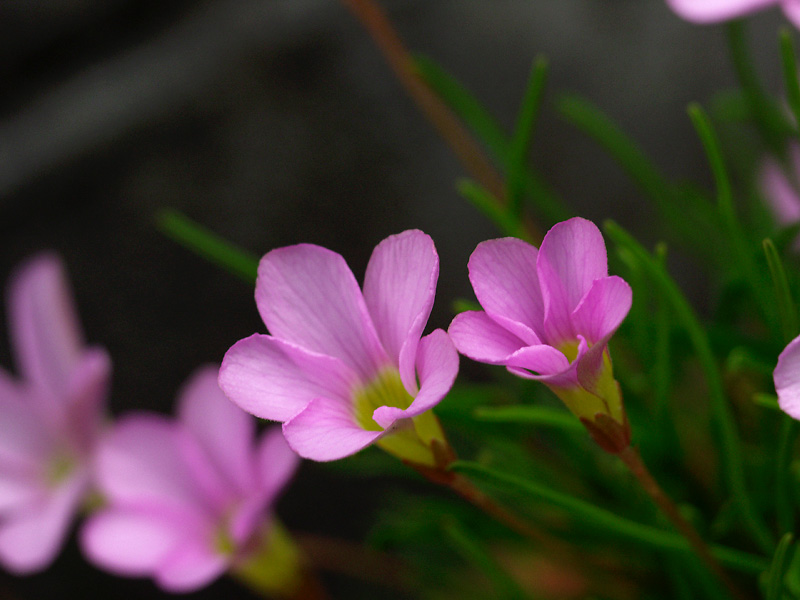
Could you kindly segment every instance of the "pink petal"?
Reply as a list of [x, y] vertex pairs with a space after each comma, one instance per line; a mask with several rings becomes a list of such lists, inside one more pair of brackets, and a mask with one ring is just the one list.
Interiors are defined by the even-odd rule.
[[[800, 194], [795, 184], [791, 182], [784, 169], [774, 158], [769, 157], [762, 163], [759, 179], [759, 185], [762, 193], [773, 212], [778, 223], [784, 226], [800, 221]], [[797, 144], [792, 144], [790, 148], [791, 166], [793, 173], [797, 173], [796, 168], [800, 166], [799, 156], [800, 148]]]
[[779, 0], [667, 0], [668, 4], [681, 18], [698, 23], [711, 23], [740, 17], [768, 6], [776, 4]]
[[507, 327], [529, 345], [538, 344], [543, 333], [544, 306], [536, 267], [538, 251], [534, 246], [516, 238], [503, 238], [480, 243], [472, 254], [469, 261], [469, 277], [481, 306], [493, 317], [500, 316], [513, 322], [516, 326]]
[[181, 445], [181, 429], [179, 425], [165, 418], [155, 415], [141, 414], [124, 418], [101, 440], [96, 459], [96, 480], [101, 491], [113, 503], [117, 502], [158, 504], [175, 508], [196, 505], [199, 501], [199, 491], [183, 457]]
[[430, 314], [434, 299], [439, 270], [439, 261], [433, 242], [429, 236], [418, 230], [410, 230], [389, 237], [378, 244], [371, 257], [366, 272], [364, 283], [364, 299], [382, 343], [393, 363], [398, 366], [405, 387], [412, 395], [417, 391], [414, 364], [420, 337]]
[[225, 573], [230, 563], [230, 558], [214, 552], [211, 544], [193, 540], [184, 542], [180, 547], [176, 549], [156, 568], [155, 579], [158, 585], [164, 590], [175, 593], [184, 593], [194, 591], [205, 587]]
[[40, 571], [49, 566], [55, 558], [63, 545], [71, 521], [86, 490], [88, 479], [86, 471], [79, 471], [73, 476], [67, 479], [44, 500], [4, 521], [0, 527], [0, 560], [7, 569], [16, 574], [25, 574]]
[[572, 319], [579, 334], [583, 335], [589, 344], [594, 344], [603, 340], [607, 342], [628, 314], [632, 303], [632, 291], [628, 283], [616, 275], [596, 280], [573, 314]]
[[421, 339], [417, 359], [417, 370], [420, 381], [420, 390], [408, 408], [404, 410], [396, 407], [385, 406], [377, 408], [373, 414], [373, 420], [386, 430], [397, 420], [403, 418], [412, 418], [434, 407], [450, 390], [458, 372], [459, 361], [457, 352], [447, 333], [438, 329]]
[[82, 550], [89, 561], [115, 574], [133, 577], [151, 575], [179, 545], [191, 530], [179, 513], [112, 506], [93, 515], [84, 525], [81, 531], [80, 539]]
[[89, 452], [94, 444], [104, 421], [104, 405], [108, 392], [111, 374], [111, 361], [107, 352], [100, 348], [90, 348], [84, 352], [72, 373], [69, 384], [66, 426], [69, 430], [69, 436], [80, 451]]
[[483, 311], [467, 311], [456, 316], [448, 329], [448, 333], [459, 352], [476, 361], [492, 364], [504, 364], [509, 356], [526, 345], [521, 339], [497, 323]]
[[546, 341], [552, 345], [557, 345], [563, 341], [574, 339], [575, 333], [570, 316], [581, 300], [589, 290], [594, 280], [607, 277], [607, 258], [606, 249], [601, 233], [593, 223], [581, 218], [576, 217], [552, 226], [543, 241], [537, 258], [537, 270], [544, 300]]
[[0, 465], [0, 518], [5, 517], [14, 512], [43, 500], [46, 491], [40, 482], [40, 478], [29, 473], [12, 471], [4, 465]]
[[385, 433], [381, 431], [367, 431], [357, 425], [348, 404], [326, 398], [319, 398], [314, 400], [300, 413], [283, 425], [283, 432], [290, 447], [304, 458], [319, 461], [328, 461], [340, 459], [355, 453], [370, 445]]
[[276, 428], [271, 429], [264, 433], [259, 443], [257, 454], [260, 477], [260, 487], [270, 502], [279, 494], [296, 472], [301, 462], [299, 457], [288, 445], [280, 429]]
[[255, 431], [255, 423], [252, 416], [226, 398], [218, 384], [218, 368], [211, 366], [198, 369], [185, 385], [179, 396], [177, 410], [178, 418], [192, 434], [204, 451], [203, 456], [208, 462], [208, 466], [216, 471], [222, 480], [241, 494], [252, 487], [252, 481], [255, 475], [253, 462], [251, 456], [253, 451]]
[[344, 399], [349, 398], [352, 387], [358, 381], [355, 373], [339, 360], [332, 357], [313, 353], [270, 336], [256, 334], [238, 342], [228, 350], [223, 360], [219, 375], [219, 385], [226, 395], [243, 409], [259, 417], [279, 421], [286, 421], [298, 413], [314, 398], [324, 396]]
[[27, 380], [45, 390], [54, 398], [61, 398], [68, 385], [71, 372], [79, 360], [83, 340], [63, 265], [55, 255], [43, 254], [25, 263], [14, 275], [9, 288], [9, 317], [13, 348], [19, 369]]
[[775, 387], [778, 397], [780, 408], [794, 419], [800, 420], [800, 336], [798, 336], [782, 351], [778, 358], [778, 362], [773, 375]]
[[[0, 466], [7, 468], [13, 466], [17, 469], [21, 468], [36, 471], [48, 460], [53, 448], [53, 441], [48, 430], [41, 421], [38, 414], [33, 410], [23, 389], [7, 376], [5, 372], [0, 369]], [[28, 394], [33, 393], [28, 389]]]
[[797, 0], [784, 0], [782, 4], [784, 13], [787, 18], [795, 27], [800, 28], [800, 2]]
[[352, 368], [365, 380], [369, 380], [388, 360], [372, 323], [356, 280], [344, 260], [339, 254], [315, 245], [302, 244], [273, 250], [264, 256], [259, 265], [256, 287], [256, 302], [262, 318], [273, 336], [305, 348], [312, 352], [336, 357]]
[[564, 354], [555, 348], [545, 345], [523, 347], [508, 359], [507, 364], [509, 371], [519, 376], [540, 381], [549, 385], [560, 387], [569, 387], [577, 385], [577, 379], [573, 368]]

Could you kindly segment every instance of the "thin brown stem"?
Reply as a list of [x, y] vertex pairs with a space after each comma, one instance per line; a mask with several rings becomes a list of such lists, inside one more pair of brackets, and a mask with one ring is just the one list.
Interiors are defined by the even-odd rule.
[[709, 547], [689, 522], [683, 518], [675, 504], [663, 490], [646, 467], [637, 449], [629, 445], [627, 448], [617, 454], [654, 502], [681, 534], [685, 537], [696, 554], [719, 579], [725, 586], [732, 596], [738, 600], [745, 600], [746, 596], [740, 591], [710, 552]]
[[[378, 5], [371, 0], [342, 0], [343, 4], [356, 16], [369, 33], [389, 64], [401, 84], [420, 110], [446, 142], [460, 162], [476, 181], [490, 193], [502, 207], [506, 201], [506, 186], [502, 178], [492, 165], [473, 138], [444, 102], [433, 91], [419, 75], [415, 68], [413, 59], [389, 21]], [[531, 221], [526, 219], [524, 224], [530, 240], [538, 244], [542, 240], [542, 235]]]

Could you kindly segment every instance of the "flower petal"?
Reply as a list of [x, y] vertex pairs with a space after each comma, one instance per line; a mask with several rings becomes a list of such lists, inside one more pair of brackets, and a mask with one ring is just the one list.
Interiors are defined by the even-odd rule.
[[357, 380], [356, 374], [341, 361], [335, 358], [311, 352], [270, 336], [256, 334], [238, 342], [228, 350], [223, 360], [219, 375], [219, 385], [226, 395], [243, 409], [259, 417], [279, 421], [286, 421], [298, 413], [314, 398], [323, 396], [346, 399]]
[[79, 471], [65, 481], [40, 503], [35, 504], [7, 519], [0, 526], [0, 560], [7, 569], [16, 574], [25, 574], [40, 571], [48, 567], [56, 557], [64, 542], [69, 526], [88, 485], [88, 477], [86, 471]]
[[370, 445], [385, 433], [381, 431], [367, 431], [357, 425], [348, 405], [342, 402], [325, 398], [318, 398], [309, 403], [307, 407], [283, 426], [283, 432], [290, 447], [302, 457], [318, 461], [330, 461], [340, 459], [355, 453]]
[[476, 295], [481, 305], [491, 317], [500, 316], [510, 320], [518, 326], [508, 328], [530, 345], [538, 344], [543, 334], [544, 309], [542, 295], [536, 268], [538, 251], [535, 247], [519, 239], [510, 237], [482, 242], [476, 248], [469, 259], [469, 276]]
[[797, 0], [783, 0], [782, 6], [784, 14], [787, 18], [795, 27], [800, 28], [800, 2]]
[[86, 521], [80, 533], [81, 546], [85, 556], [91, 562], [115, 574], [132, 577], [152, 575], [171, 552], [175, 550], [194, 526], [194, 523], [187, 523], [184, 512], [162, 511], [153, 508], [119, 507], [114, 506], [96, 513]]
[[552, 345], [557, 345], [565, 340], [575, 339], [575, 333], [570, 316], [581, 300], [589, 290], [594, 280], [607, 277], [607, 258], [606, 249], [601, 233], [593, 223], [585, 219], [576, 217], [554, 225], [544, 237], [537, 259], [537, 270], [543, 295], [545, 312], [544, 323], [546, 342]]
[[780, 408], [794, 419], [800, 420], [800, 335], [788, 344], [778, 357], [778, 362], [773, 375], [775, 387], [778, 397]]
[[199, 490], [185, 462], [181, 445], [182, 430], [178, 424], [158, 415], [138, 414], [124, 418], [101, 440], [96, 457], [96, 481], [101, 491], [111, 502], [136, 503], [148, 503], [176, 508], [192, 506], [199, 502]]
[[[776, 221], [781, 225], [786, 226], [800, 221], [800, 193], [790, 180], [782, 165], [775, 158], [769, 157], [762, 164], [759, 175], [759, 187], [765, 199], [774, 213]], [[789, 146], [792, 172], [796, 174], [800, 165], [800, 146], [796, 144]]]
[[184, 593], [193, 591], [203, 588], [224, 574], [230, 563], [230, 558], [221, 554], [213, 552], [211, 545], [200, 540], [186, 541], [168, 556], [165, 561], [157, 566], [155, 576], [156, 583], [164, 590], [175, 593]]
[[0, 466], [9, 467], [39, 470], [52, 452], [53, 443], [48, 431], [29, 402], [24, 390], [0, 369]]
[[271, 251], [263, 257], [259, 265], [256, 287], [256, 302], [262, 318], [273, 336], [305, 348], [313, 352], [336, 357], [355, 370], [365, 380], [370, 380], [388, 360], [370, 318], [360, 289], [350, 269], [339, 254], [315, 245], [301, 244]]
[[71, 375], [68, 393], [67, 420], [66, 424], [71, 439], [79, 451], [89, 453], [104, 423], [104, 405], [108, 392], [111, 374], [111, 361], [107, 352], [101, 348], [90, 348], [82, 353], [81, 357]]
[[452, 341], [444, 330], [438, 329], [421, 339], [417, 359], [417, 370], [420, 381], [420, 390], [408, 408], [404, 410], [396, 407], [384, 406], [377, 408], [373, 414], [373, 420], [385, 429], [389, 428], [397, 419], [414, 417], [434, 407], [450, 390], [457, 375], [459, 365], [458, 354]]
[[467, 311], [456, 316], [448, 329], [448, 333], [459, 352], [474, 360], [490, 364], [505, 364], [506, 359], [512, 354], [526, 345], [524, 341], [497, 323], [483, 311]]
[[414, 374], [414, 364], [420, 337], [429, 317], [434, 299], [439, 270], [439, 261], [433, 242], [429, 236], [418, 230], [411, 230], [389, 237], [380, 242], [373, 252], [366, 270], [364, 285], [364, 299], [380, 339], [394, 365], [398, 365], [401, 378], [407, 391], [413, 395], [417, 390], [417, 383]]
[[668, 5], [682, 18], [697, 23], [710, 23], [727, 20], [745, 15], [768, 6], [776, 4], [779, 0], [667, 0]]
[[629, 284], [616, 275], [596, 280], [586, 295], [573, 313], [572, 319], [578, 333], [584, 337], [589, 344], [595, 344], [603, 341], [607, 342], [628, 314], [632, 303], [632, 291]]
[[561, 387], [568, 387], [578, 385], [574, 367], [569, 362], [565, 355], [555, 348], [545, 345], [524, 347], [508, 358], [506, 363], [509, 371], [519, 376], [540, 381], [546, 384]]
[[300, 457], [290, 448], [283, 435], [281, 430], [276, 427], [271, 429], [264, 433], [259, 443], [257, 452], [258, 470], [260, 477], [260, 487], [270, 502], [279, 494], [296, 472], [300, 464]]
[[203, 449], [203, 458], [208, 462], [208, 466], [215, 471], [231, 490], [243, 494], [253, 487], [252, 482], [255, 476], [252, 454], [254, 448], [255, 422], [251, 415], [229, 400], [223, 393], [218, 384], [219, 369], [213, 365], [197, 369], [179, 394], [177, 410], [178, 419], [184, 424]]
[[12, 345], [20, 371], [29, 382], [44, 389], [54, 398], [62, 398], [69, 381], [71, 372], [79, 360], [83, 339], [63, 265], [59, 258], [52, 254], [43, 254], [25, 263], [13, 276], [9, 289], [9, 316]]

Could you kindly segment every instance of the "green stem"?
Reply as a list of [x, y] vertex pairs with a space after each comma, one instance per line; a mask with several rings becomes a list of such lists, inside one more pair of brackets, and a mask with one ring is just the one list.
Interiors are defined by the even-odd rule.
[[794, 497], [793, 499], [790, 465], [792, 460], [794, 444], [798, 432], [797, 421], [784, 415], [780, 432], [778, 452], [776, 459], [776, 506], [778, 522], [781, 533], [794, 531], [795, 522]]
[[[473, 475], [523, 492], [529, 496], [562, 508], [585, 525], [589, 527], [601, 528], [621, 536], [659, 549], [683, 553], [691, 553], [691, 547], [685, 538], [675, 533], [639, 523], [619, 516], [596, 505], [552, 489], [539, 483], [535, 483], [509, 474], [501, 473], [477, 463], [466, 461], [456, 461], [450, 466], [451, 470], [468, 475]], [[711, 554], [724, 565], [742, 572], [757, 574], [769, 568], [769, 562], [761, 557], [726, 547], [712, 544], [710, 548]]]
[[606, 233], [619, 245], [627, 249], [647, 271], [668, 302], [689, 336], [707, 380], [712, 411], [718, 431], [725, 478], [738, 507], [743, 523], [765, 553], [772, 553], [775, 543], [772, 535], [760, 515], [755, 510], [746, 485], [744, 470], [744, 458], [741, 441], [728, 402], [719, 370], [709, 340], [693, 310], [675, 282], [657, 260], [616, 223], [608, 221], [605, 226]]

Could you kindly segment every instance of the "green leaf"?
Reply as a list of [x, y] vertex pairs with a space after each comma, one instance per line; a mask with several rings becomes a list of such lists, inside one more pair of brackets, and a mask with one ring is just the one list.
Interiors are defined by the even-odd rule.
[[776, 411], [780, 411], [781, 410], [778, 404], [777, 396], [773, 394], [761, 393], [754, 394], [752, 399], [754, 403], [758, 406]]
[[509, 151], [507, 175], [507, 184], [509, 207], [510, 213], [519, 219], [522, 212], [522, 201], [525, 191], [525, 181], [526, 163], [533, 133], [534, 126], [539, 110], [547, 75], [547, 60], [543, 57], [538, 57], [534, 62], [522, 104], [517, 117]]
[[478, 420], [496, 423], [508, 423], [521, 424], [554, 428], [570, 432], [584, 432], [584, 427], [572, 414], [566, 411], [543, 406], [518, 405], [514, 406], [490, 407], [479, 407], [474, 410], [473, 415]]
[[[492, 469], [477, 463], [466, 461], [457, 461], [450, 466], [454, 471], [505, 487], [538, 502], [543, 502], [559, 507], [585, 526], [604, 530], [610, 533], [651, 546], [658, 549], [681, 553], [691, 553], [689, 543], [681, 535], [626, 519], [593, 504], [543, 485]], [[730, 568], [750, 573], [759, 573], [767, 568], [767, 561], [761, 557], [718, 545], [710, 545], [711, 552], [719, 561]]]
[[606, 221], [605, 228], [607, 235], [618, 245], [630, 252], [650, 276], [653, 283], [671, 306], [673, 312], [687, 333], [706, 377], [714, 420], [717, 427], [725, 478], [738, 505], [743, 522], [763, 550], [771, 553], [774, 547], [774, 541], [760, 514], [756, 512], [746, 485], [744, 470], [744, 457], [742, 445], [724, 388], [721, 376], [707, 335], [687, 300], [659, 260], [648, 252], [629, 234], [613, 221]]
[[[416, 56], [414, 66], [421, 77], [486, 146], [508, 177], [511, 169], [512, 143], [505, 131], [472, 94], [454, 78], [432, 60], [424, 56]], [[529, 168], [519, 170], [518, 174], [525, 198], [530, 199], [532, 206], [540, 212], [544, 217], [553, 222], [561, 221], [573, 216], [557, 193], [545, 182], [541, 176]]]
[[497, 203], [495, 199], [488, 191], [478, 184], [470, 180], [460, 180], [457, 185], [459, 193], [463, 196], [481, 212], [494, 223], [503, 234], [524, 239], [528, 237], [527, 233], [518, 219], [514, 217], [506, 210]]
[[156, 213], [156, 225], [167, 236], [202, 257], [235, 275], [250, 284], [255, 284], [258, 265], [258, 258], [232, 244], [179, 212], [172, 209], [162, 209]]
[[775, 552], [769, 571], [766, 596], [764, 600], [783, 600], [784, 580], [784, 576], [791, 559], [791, 547], [793, 540], [793, 533], [785, 533], [781, 539]]
[[527, 597], [515, 580], [498, 565], [496, 561], [482, 546], [478, 544], [458, 522], [453, 519], [447, 519], [443, 524], [443, 529], [449, 542], [460, 555], [484, 573], [492, 585], [495, 591], [492, 597], [503, 598], [510, 600], [522, 600]]
[[798, 318], [796, 306], [794, 302], [783, 263], [772, 240], [768, 238], [763, 240], [763, 247], [773, 284], [773, 288], [785, 344], [790, 341], [798, 334]]

